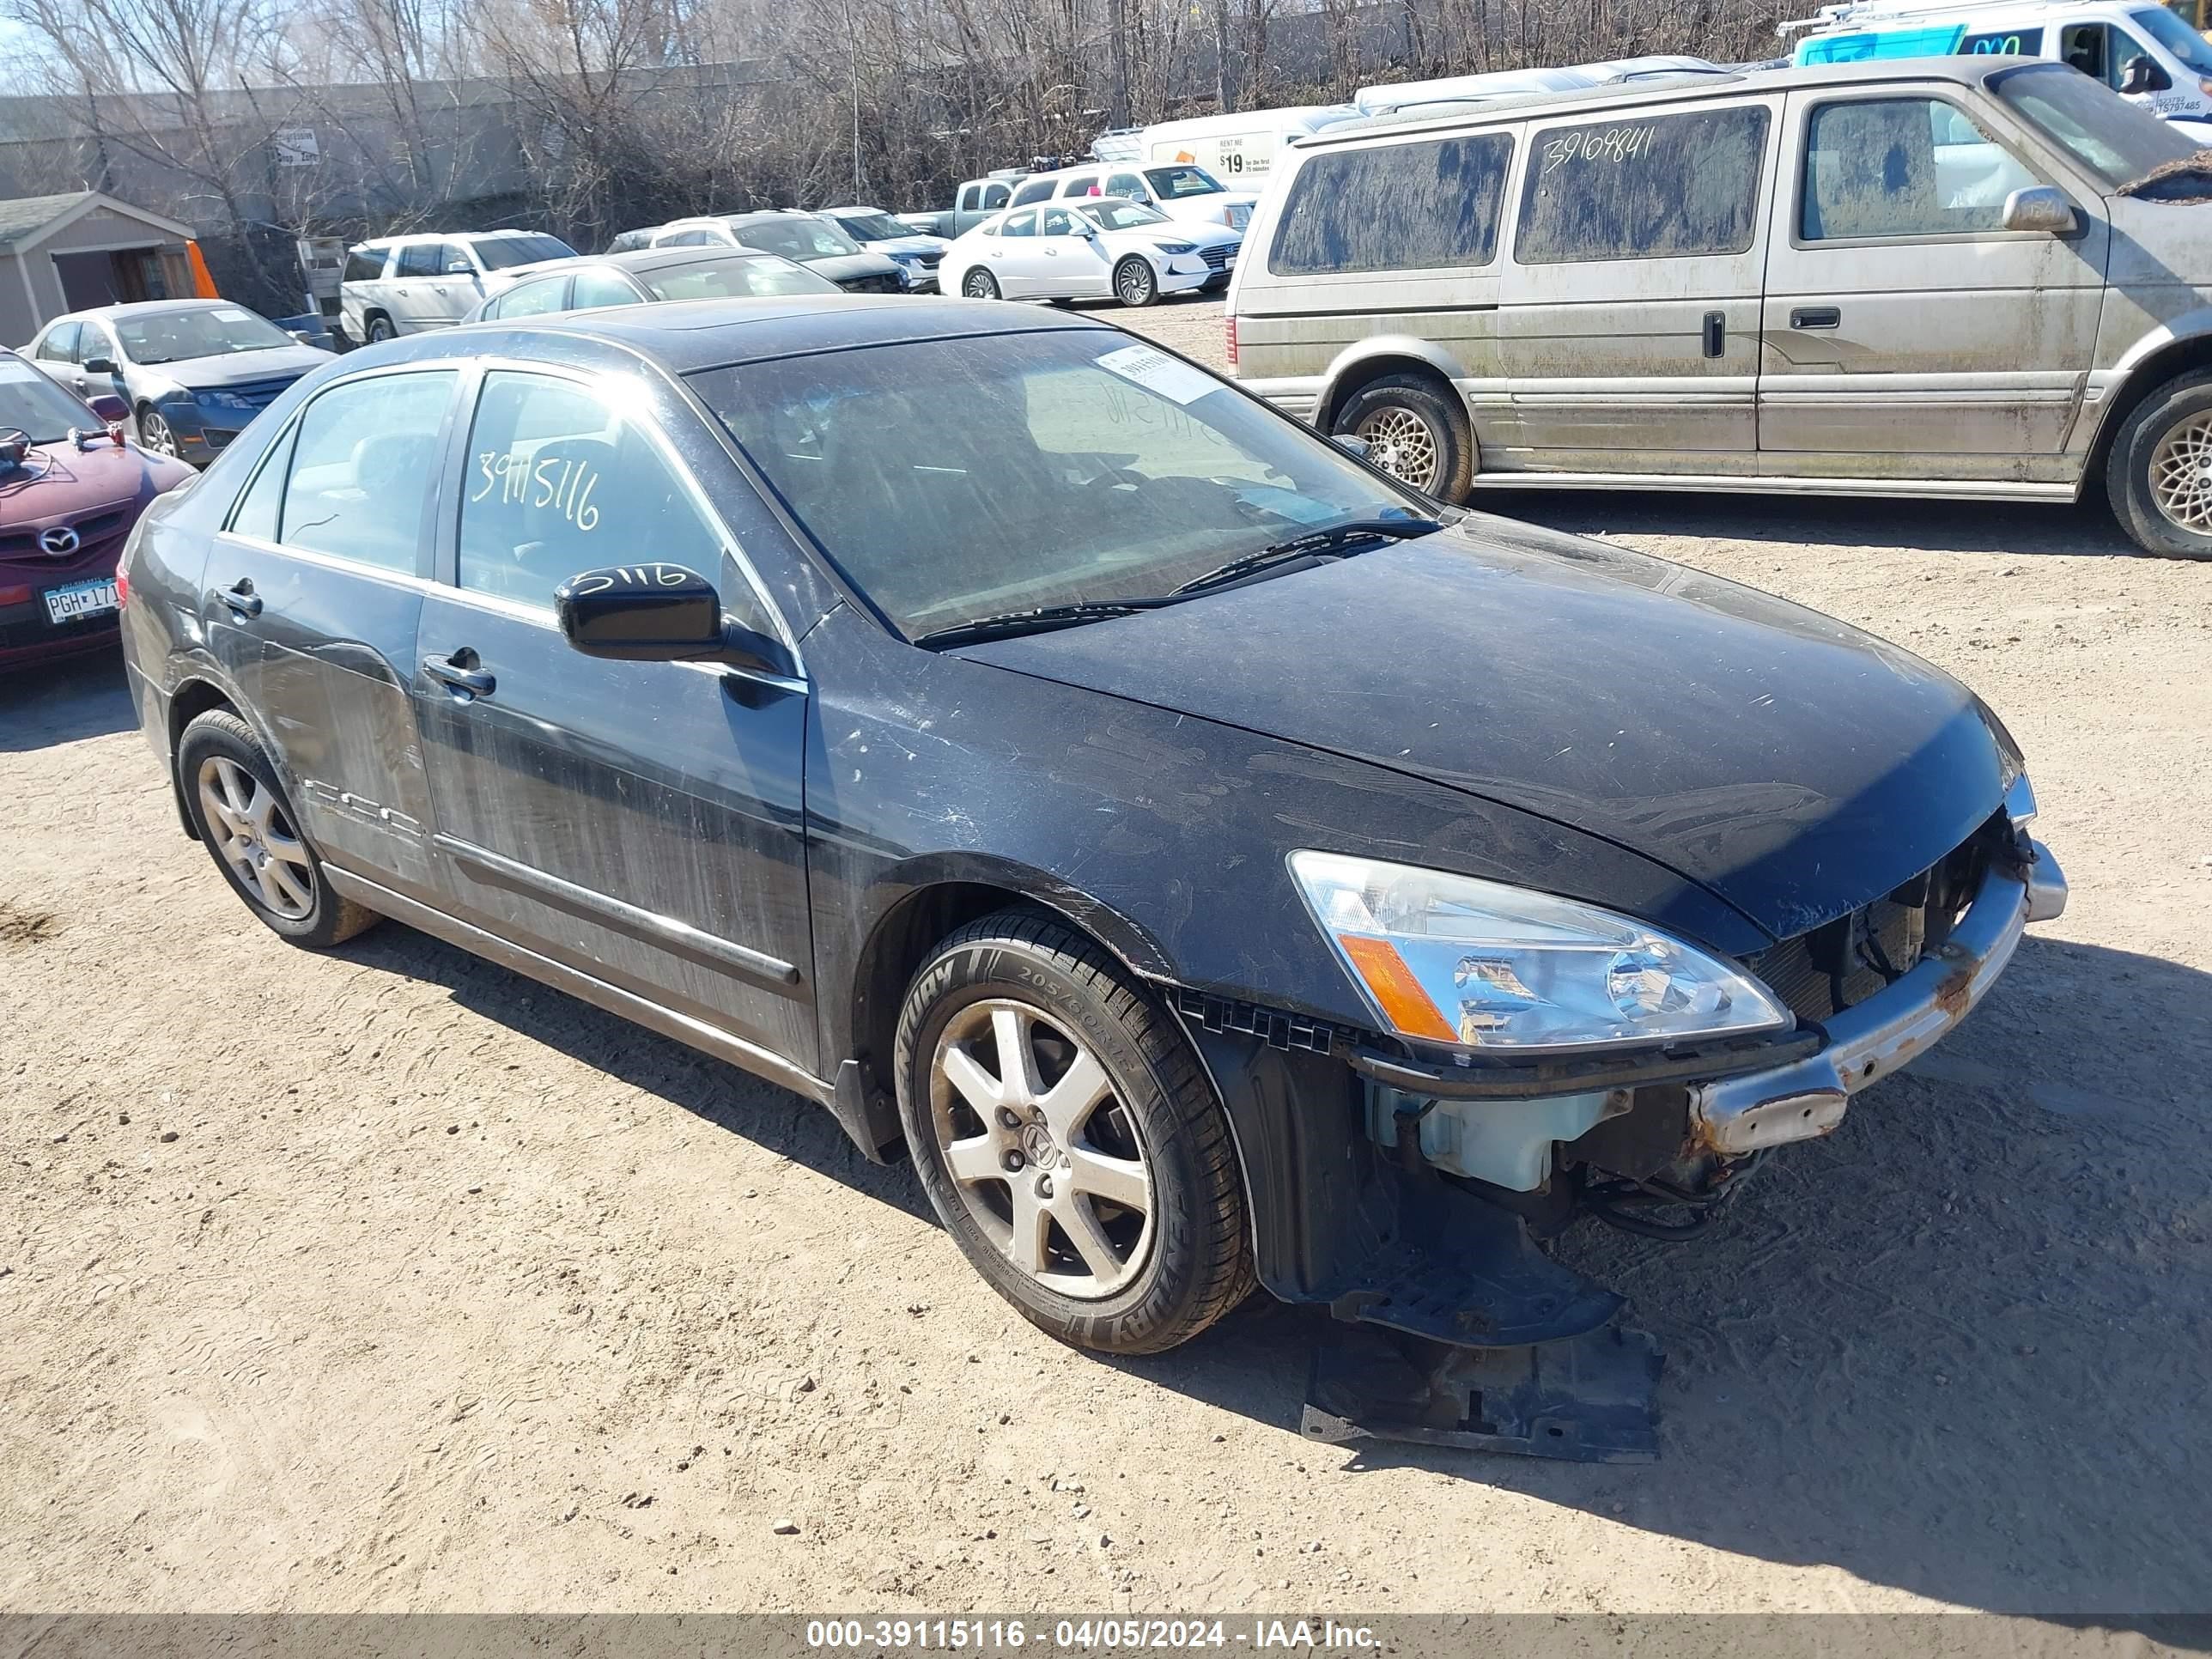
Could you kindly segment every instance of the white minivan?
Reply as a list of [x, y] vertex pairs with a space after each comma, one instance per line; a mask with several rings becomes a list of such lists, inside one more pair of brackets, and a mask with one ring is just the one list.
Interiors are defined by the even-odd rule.
[[1950, 52], [1972, 56], [2008, 55], [2039, 57], [2065, 62], [2158, 116], [2182, 123], [2188, 136], [2212, 143], [2212, 44], [2174, 11], [2150, 0], [1996, 0], [1991, 4], [1926, 3], [1924, 0], [1852, 0], [1822, 7], [1814, 18], [1782, 25], [1784, 37], [1796, 36], [1793, 60], [1800, 64]]

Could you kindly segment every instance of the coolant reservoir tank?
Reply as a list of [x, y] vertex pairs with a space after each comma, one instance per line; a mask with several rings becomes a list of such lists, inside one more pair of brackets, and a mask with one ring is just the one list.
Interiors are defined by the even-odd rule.
[[[1515, 1191], [1533, 1191], [1544, 1185], [1551, 1169], [1553, 1142], [1575, 1140], [1606, 1115], [1606, 1091], [1528, 1100], [1439, 1100], [1420, 1121], [1420, 1148], [1424, 1159], [1444, 1170]], [[1368, 1091], [1368, 1128], [1370, 1138], [1386, 1147], [1396, 1145], [1395, 1109], [1407, 1097], [1396, 1090], [1376, 1086]]]

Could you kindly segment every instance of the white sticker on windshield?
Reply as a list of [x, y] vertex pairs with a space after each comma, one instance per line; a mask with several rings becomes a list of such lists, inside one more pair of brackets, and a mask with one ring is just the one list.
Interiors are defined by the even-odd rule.
[[212, 315], [223, 321], [247, 321], [251, 313], [241, 308], [232, 307], [219, 307], [213, 311]]
[[1183, 405], [1220, 389], [1218, 383], [1202, 372], [1150, 346], [1133, 345], [1106, 353], [1096, 360], [1100, 367]]

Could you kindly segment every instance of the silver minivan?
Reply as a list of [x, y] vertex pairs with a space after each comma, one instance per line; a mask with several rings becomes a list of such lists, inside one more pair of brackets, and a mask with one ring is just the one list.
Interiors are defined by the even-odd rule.
[[1260, 205], [1229, 300], [1230, 349], [1240, 380], [1322, 429], [1365, 439], [1373, 461], [1432, 495], [1457, 501], [1480, 486], [1723, 489], [2071, 501], [2101, 478], [2121, 524], [2149, 552], [2212, 558], [2212, 175], [2188, 139], [2073, 69], [2045, 61], [1984, 57], [1886, 60], [1701, 79], [1696, 85], [1570, 92], [1422, 122], [1346, 123], [1293, 145]]

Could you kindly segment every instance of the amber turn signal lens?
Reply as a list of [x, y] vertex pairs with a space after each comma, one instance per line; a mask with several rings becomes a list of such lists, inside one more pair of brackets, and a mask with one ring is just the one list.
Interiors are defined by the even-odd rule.
[[1385, 939], [1339, 933], [1338, 941], [1388, 1018], [1400, 1033], [1449, 1043], [1459, 1042], [1459, 1033], [1444, 1018], [1396, 949]]

